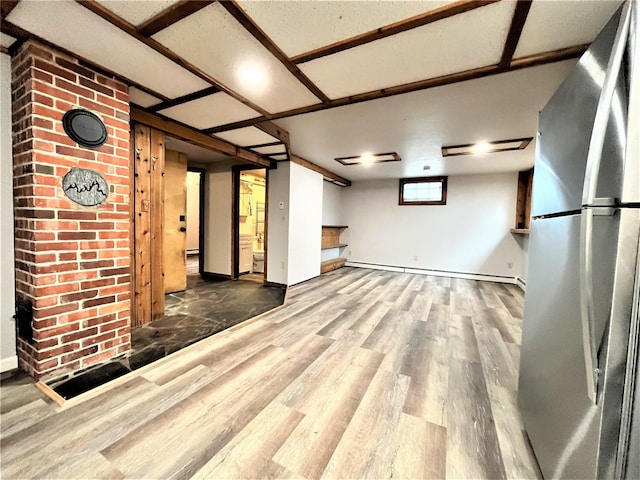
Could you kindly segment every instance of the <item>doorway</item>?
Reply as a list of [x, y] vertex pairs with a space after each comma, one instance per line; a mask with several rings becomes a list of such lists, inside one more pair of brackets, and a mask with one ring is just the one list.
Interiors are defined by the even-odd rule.
[[266, 240], [267, 197], [268, 193], [267, 182], [267, 170], [263, 168], [237, 167], [233, 171], [234, 194], [233, 265], [234, 279], [245, 280], [264, 283], [266, 278]]
[[186, 255], [187, 275], [195, 275], [203, 273], [204, 245], [204, 201], [205, 173], [207, 171], [203, 168], [188, 166], [187, 171], [187, 181], [186, 234]]

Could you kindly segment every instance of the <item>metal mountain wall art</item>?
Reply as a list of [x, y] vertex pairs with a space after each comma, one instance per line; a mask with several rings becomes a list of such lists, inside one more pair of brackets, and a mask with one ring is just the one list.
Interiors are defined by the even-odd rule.
[[74, 202], [84, 206], [95, 206], [101, 204], [107, 199], [109, 191], [109, 187], [105, 179], [98, 173], [92, 170], [77, 168], [73, 168], [62, 178], [62, 187], [65, 194]]

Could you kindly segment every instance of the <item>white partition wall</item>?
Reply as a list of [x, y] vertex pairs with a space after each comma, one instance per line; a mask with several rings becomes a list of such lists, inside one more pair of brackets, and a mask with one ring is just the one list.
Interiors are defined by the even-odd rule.
[[0, 275], [0, 371], [6, 371], [17, 367], [16, 344], [14, 313], [15, 297], [14, 237], [13, 204], [13, 175], [11, 109], [11, 60], [9, 55], [2, 53], [0, 57], [0, 150]]
[[207, 179], [205, 185], [205, 208], [204, 237], [205, 241], [204, 272], [224, 275], [232, 275], [232, 246], [231, 242], [232, 234], [232, 171], [223, 172], [206, 172]]
[[293, 163], [290, 166], [290, 213], [289, 236], [289, 259], [288, 284], [293, 285], [320, 275], [323, 201], [323, 175]]

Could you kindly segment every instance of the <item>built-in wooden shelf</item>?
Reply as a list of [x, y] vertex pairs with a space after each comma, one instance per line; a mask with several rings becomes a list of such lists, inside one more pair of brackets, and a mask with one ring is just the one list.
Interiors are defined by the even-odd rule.
[[[340, 242], [340, 233], [349, 226], [331, 225], [323, 225], [322, 230], [321, 249], [325, 250], [337, 248], [343, 248], [348, 245]], [[343, 267], [346, 261], [345, 258], [338, 257], [336, 258], [326, 260], [321, 263], [321, 273], [323, 273]]]
[[348, 246], [348, 244], [336, 244], [334, 245], [330, 245], [321, 247], [322, 250], [325, 250], [335, 248], [343, 248]]
[[535, 170], [532, 169], [519, 172], [518, 178], [515, 229], [511, 229], [511, 233], [527, 235], [529, 232], [531, 216], [532, 186], [534, 171]]
[[336, 258], [328, 260], [321, 263], [321, 273], [325, 273], [330, 271], [335, 270], [344, 266], [346, 262], [346, 258]]

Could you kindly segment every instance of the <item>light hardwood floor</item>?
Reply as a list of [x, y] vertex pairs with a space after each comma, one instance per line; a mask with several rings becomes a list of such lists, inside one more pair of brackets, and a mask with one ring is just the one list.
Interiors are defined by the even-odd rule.
[[26, 379], [5, 382], [1, 389], [1, 478], [528, 478], [541, 477], [525, 435], [517, 408], [516, 395], [523, 295], [514, 285], [346, 268], [330, 273], [290, 289], [288, 305], [231, 331], [226, 331], [116, 381], [94, 393], [57, 408]]

